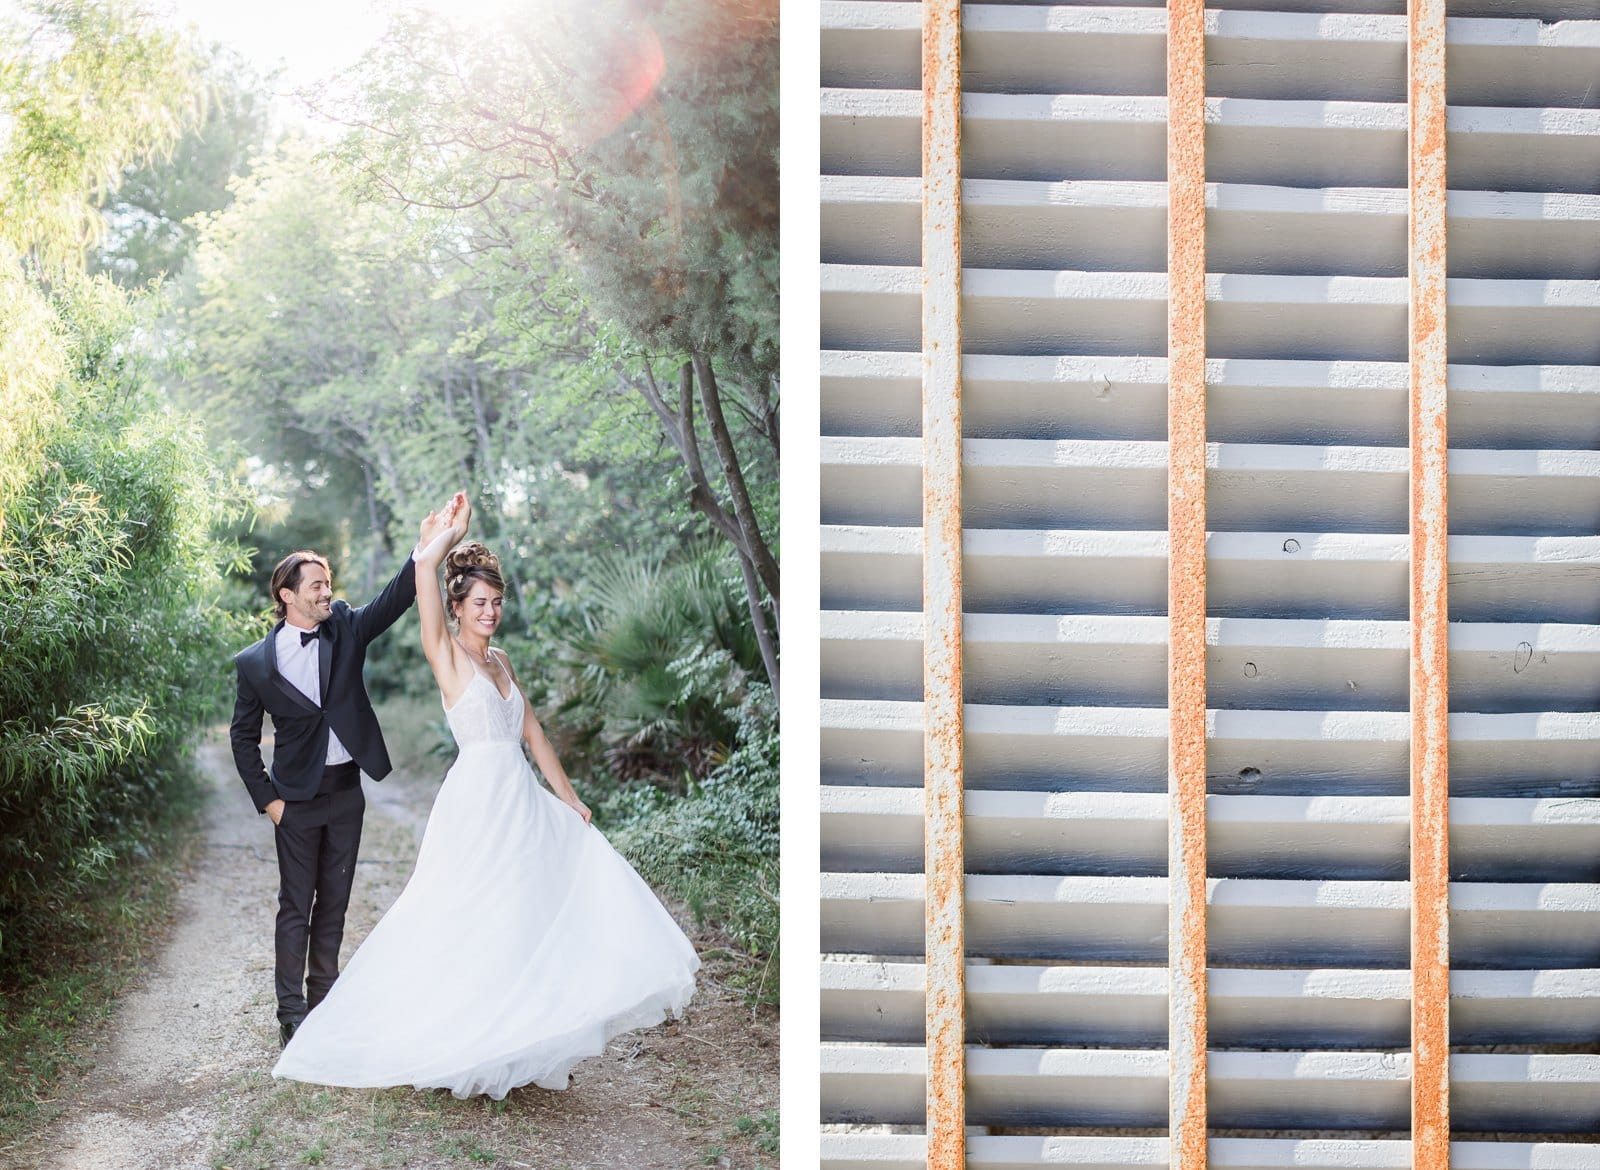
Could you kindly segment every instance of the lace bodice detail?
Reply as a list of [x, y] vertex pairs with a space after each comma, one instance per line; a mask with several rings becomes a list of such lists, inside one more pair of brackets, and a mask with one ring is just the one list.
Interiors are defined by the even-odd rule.
[[453, 707], [446, 708], [446, 719], [459, 747], [463, 748], [482, 743], [520, 742], [523, 723], [524, 707], [520, 691], [513, 685], [509, 697], [502, 697], [492, 681], [484, 674], [475, 671], [474, 677]]

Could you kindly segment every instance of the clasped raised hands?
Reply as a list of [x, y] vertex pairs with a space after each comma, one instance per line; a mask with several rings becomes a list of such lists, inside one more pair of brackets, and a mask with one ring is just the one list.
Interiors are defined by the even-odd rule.
[[471, 513], [471, 505], [465, 493], [458, 491], [441, 511], [430, 511], [421, 522], [416, 560], [420, 563], [435, 566], [442, 561], [448, 550], [463, 539], [468, 529]]

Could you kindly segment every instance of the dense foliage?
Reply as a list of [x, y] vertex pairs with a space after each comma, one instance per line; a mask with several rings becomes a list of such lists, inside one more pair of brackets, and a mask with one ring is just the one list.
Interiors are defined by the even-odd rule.
[[370, 194], [414, 209], [457, 211], [448, 221], [458, 261], [489, 297], [487, 352], [507, 365], [529, 370], [582, 353], [590, 376], [568, 387], [612, 415], [627, 413], [633, 433], [673, 455], [674, 510], [732, 548], [763, 669], [776, 692], [780, 678], [774, 626], [780, 586], [775, 553], [777, 497], [777, 4], [767, 0], [591, 0], [537, 8], [519, 6], [493, 21], [401, 18], [370, 56], [343, 108], [354, 129], [338, 150]]
[[753, 995], [774, 999], [777, 992], [779, 924], [778, 880], [779, 830], [779, 741], [769, 688], [754, 684], [739, 712], [742, 725], [738, 746], [705, 780], [692, 784], [683, 798], [670, 800], [657, 789], [631, 787], [619, 790], [600, 811], [614, 842], [649, 881], [687, 901], [697, 916], [723, 925], [739, 948], [763, 959], [747, 980]]
[[202, 721], [215, 717], [226, 691], [224, 669], [244, 628], [215, 604], [225, 552], [209, 534], [235, 496], [212, 465], [195, 424], [164, 409], [128, 346], [134, 318], [123, 294], [103, 281], [59, 279], [48, 302], [57, 318], [53, 337], [66, 372], [45, 406], [47, 424], [35, 414], [36, 455], [12, 470], [0, 540], [0, 839], [0, 966], [26, 963], [30, 946], [52, 933], [70, 929], [77, 898], [119, 859], [141, 848], [142, 834], [183, 779], [175, 767]]
[[0, 416], [0, 717], [0, 976], [14, 977], [43, 948], [73, 932], [82, 897], [120, 860], [143, 851], [150, 828], [180, 796], [186, 778], [178, 766], [200, 722], [213, 715], [225, 691], [221, 671], [242, 626], [215, 604], [228, 554], [212, 532], [243, 500], [213, 465], [195, 423], [168, 410], [140, 353], [140, 317], [134, 301], [110, 281], [83, 275], [84, 253], [102, 227], [94, 196], [137, 160], [159, 155], [194, 117], [192, 55], [138, 14], [113, 3], [37, 4], [0, 32], [9, 45], [0, 96], [14, 120], [0, 162]]

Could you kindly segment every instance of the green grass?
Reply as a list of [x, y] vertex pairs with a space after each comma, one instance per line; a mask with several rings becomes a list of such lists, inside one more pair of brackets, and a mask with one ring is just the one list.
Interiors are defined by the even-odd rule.
[[[725, 1130], [720, 1141], [708, 1145], [700, 1157], [704, 1165], [725, 1165], [734, 1170], [763, 1164], [760, 1156], [777, 1157], [779, 1150], [779, 1122], [777, 1109], [769, 1109], [756, 1116], [744, 1115], [737, 1118], [731, 1127]], [[756, 1154], [754, 1161], [744, 1161], [745, 1155]]]
[[755, 1117], [740, 1117], [735, 1124], [735, 1130], [741, 1135], [751, 1140], [759, 1152], [776, 1156], [779, 1151], [779, 1115], [777, 1109], [770, 1109]]
[[491, 1164], [497, 1161], [499, 1156], [492, 1151], [484, 1148], [474, 1138], [463, 1136], [444, 1138], [436, 1148], [438, 1153], [456, 1159], [465, 1159], [471, 1162], [481, 1164]]
[[117, 996], [142, 969], [169, 929], [174, 897], [186, 866], [197, 851], [198, 787], [190, 783], [168, 804], [145, 842], [144, 856], [123, 860], [77, 904], [74, 927], [45, 947], [35, 948], [25, 969], [9, 972], [0, 986], [0, 1146], [13, 1144], [48, 1123], [61, 1109], [56, 1099], [70, 1078], [88, 1068], [87, 1041], [94, 1028], [110, 1017]]

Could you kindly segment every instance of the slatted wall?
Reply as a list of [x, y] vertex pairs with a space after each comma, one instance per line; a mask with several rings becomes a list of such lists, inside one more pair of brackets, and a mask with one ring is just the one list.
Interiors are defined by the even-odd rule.
[[[1600, 1170], [1600, 125], [1600, 0], [1472, 0], [1449, 4], [1445, 36], [1448, 418], [1448, 820], [1414, 819], [1419, 674], [1412, 636], [1444, 623], [1444, 591], [1412, 588], [1431, 506], [1412, 498], [1419, 354], [1417, 249], [1407, 230], [1430, 145], [1407, 130], [1434, 85], [1403, 5], [1382, 0], [1242, 0], [1203, 11], [1204, 142], [1204, 419], [1172, 417], [1204, 445], [1204, 1000], [1199, 1034], [1173, 1036], [1168, 898], [1189, 856], [1169, 845], [1175, 635], [1169, 532], [1169, 292], [1185, 277], [1169, 254], [1168, 10], [1157, 6], [960, 4], [960, 368], [953, 387], [931, 374], [922, 323], [940, 295], [923, 207], [953, 158], [924, 163], [925, 73], [953, 60], [924, 52], [924, 3], [827, 0], [822, 5], [822, 1153], [829, 1170], [925, 1166], [1129, 1168]], [[923, 564], [925, 510], [947, 478], [959, 483], [961, 746], [964, 988], [954, 1009], [926, 1002], [928, 819], [925, 672], [938, 628]], [[1448, 869], [1448, 1055], [1413, 1050], [1413, 918], [1433, 887], [1411, 870], [1413, 820]], [[1173, 1152], [1173, 1062], [1190, 1041], [1204, 1059], [1201, 1147]], [[953, 1019], [965, 1032], [958, 1102], [930, 1101], [928, 1038]], [[922, 442], [926, 386], [957, 394], [962, 466]], [[1413, 1150], [1413, 1081], [1447, 1090], [1448, 1110], [1420, 1106]]]

